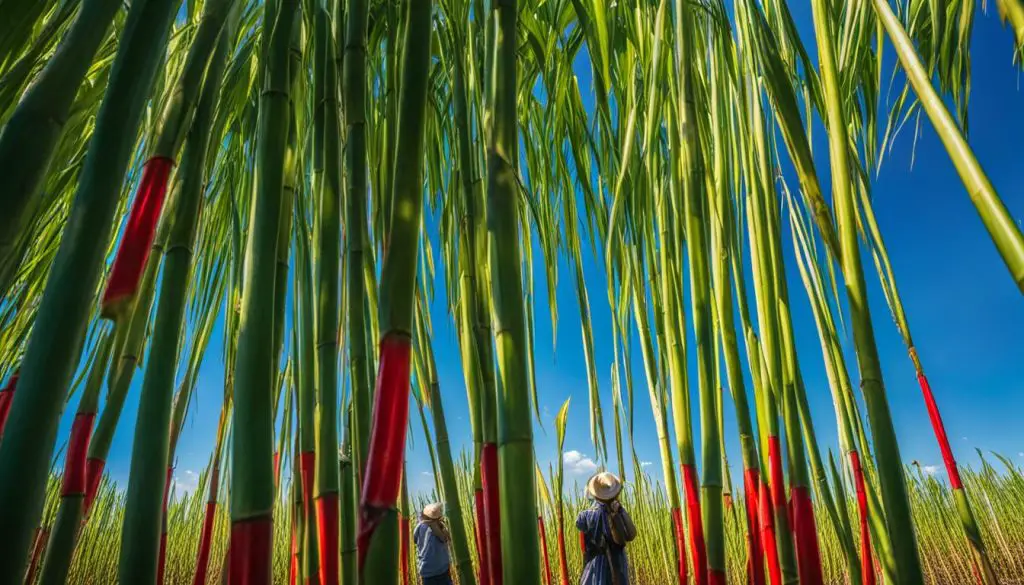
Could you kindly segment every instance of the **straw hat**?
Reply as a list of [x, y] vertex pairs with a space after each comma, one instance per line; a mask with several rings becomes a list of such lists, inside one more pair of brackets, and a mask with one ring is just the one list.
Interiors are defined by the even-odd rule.
[[603, 472], [597, 474], [590, 479], [587, 485], [587, 492], [597, 499], [603, 501], [611, 501], [616, 499], [622, 490], [623, 485], [621, 480], [615, 474], [608, 472]]
[[430, 503], [423, 510], [423, 516], [432, 520], [438, 520], [442, 518], [444, 511], [444, 507], [442, 503]]

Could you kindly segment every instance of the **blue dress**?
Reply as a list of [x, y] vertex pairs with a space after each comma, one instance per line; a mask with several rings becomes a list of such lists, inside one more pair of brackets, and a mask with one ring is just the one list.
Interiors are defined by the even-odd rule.
[[[603, 549], [606, 546], [619, 577], [617, 585], [628, 585], [628, 563], [625, 551], [625, 546], [617, 544], [613, 541], [605, 503], [595, 502], [591, 508], [583, 511], [579, 514], [576, 524], [579, 531], [583, 533], [585, 542], [584, 565], [580, 585], [614, 585], [608, 558]], [[626, 514], [622, 508], [620, 513]]]

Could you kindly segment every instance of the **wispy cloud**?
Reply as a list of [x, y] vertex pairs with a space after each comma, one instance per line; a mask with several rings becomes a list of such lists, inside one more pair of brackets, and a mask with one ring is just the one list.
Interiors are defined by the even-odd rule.
[[192, 470], [185, 469], [180, 473], [176, 473], [172, 479], [172, 487], [174, 491], [179, 497], [194, 491], [199, 488], [199, 474]]
[[575, 450], [571, 450], [563, 453], [563, 463], [567, 471], [579, 475], [586, 475], [593, 474], [597, 469], [597, 464], [591, 458], [580, 452]]
[[652, 465], [654, 463], [650, 461], [641, 461], [640, 463], [641, 467], [647, 467]]
[[429, 477], [433, 477], [433, 475], [431, 472], [423, 471], [421, 473], [422, 476]]
[[939, 467], [936, 465], [925, 465], [921, 467], [921, 468], [924, 473], [929, 476], [934, 475], [939, 471]]

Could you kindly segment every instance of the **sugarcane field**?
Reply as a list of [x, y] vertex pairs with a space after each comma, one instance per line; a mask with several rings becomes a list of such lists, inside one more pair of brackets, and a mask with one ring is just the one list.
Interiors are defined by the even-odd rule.
[[0, 0], [0, 585], [1024, 585], [1024, 163], [1024, 0]]

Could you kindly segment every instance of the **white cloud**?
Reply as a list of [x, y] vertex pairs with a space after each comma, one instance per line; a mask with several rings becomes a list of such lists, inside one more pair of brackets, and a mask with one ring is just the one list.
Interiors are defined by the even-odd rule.
[[652, 465], [654, 463], [650, 461], [641, 461], [640, 463], [641, 467], [647, 467]]
[[597, 464], [590, 458], [576, 450], [573, 450], [563, 453], [563, 463], [567, 471], [579, 475], [586, 475], [593, 474], [597, 469]]
[[939, 467], [936, 465], [926, 465], [922, 466], [922, 470], [925, 474], [930, 476], [935, 474], [939, 471]]
[[421, 472], [421, 475], [427, 477], [433, 477], [433, 474], [429, 472], [425, 471]]
[[172, 489], [179, 498], [198, 489], [199, 485], [199, 474], [192, 470], [185, 470], [180, 474], [176, 473], [172, 479]]
[[1019, 457], [1024, 457], [1024, 452], [1020, 452], [1018, 453]]

